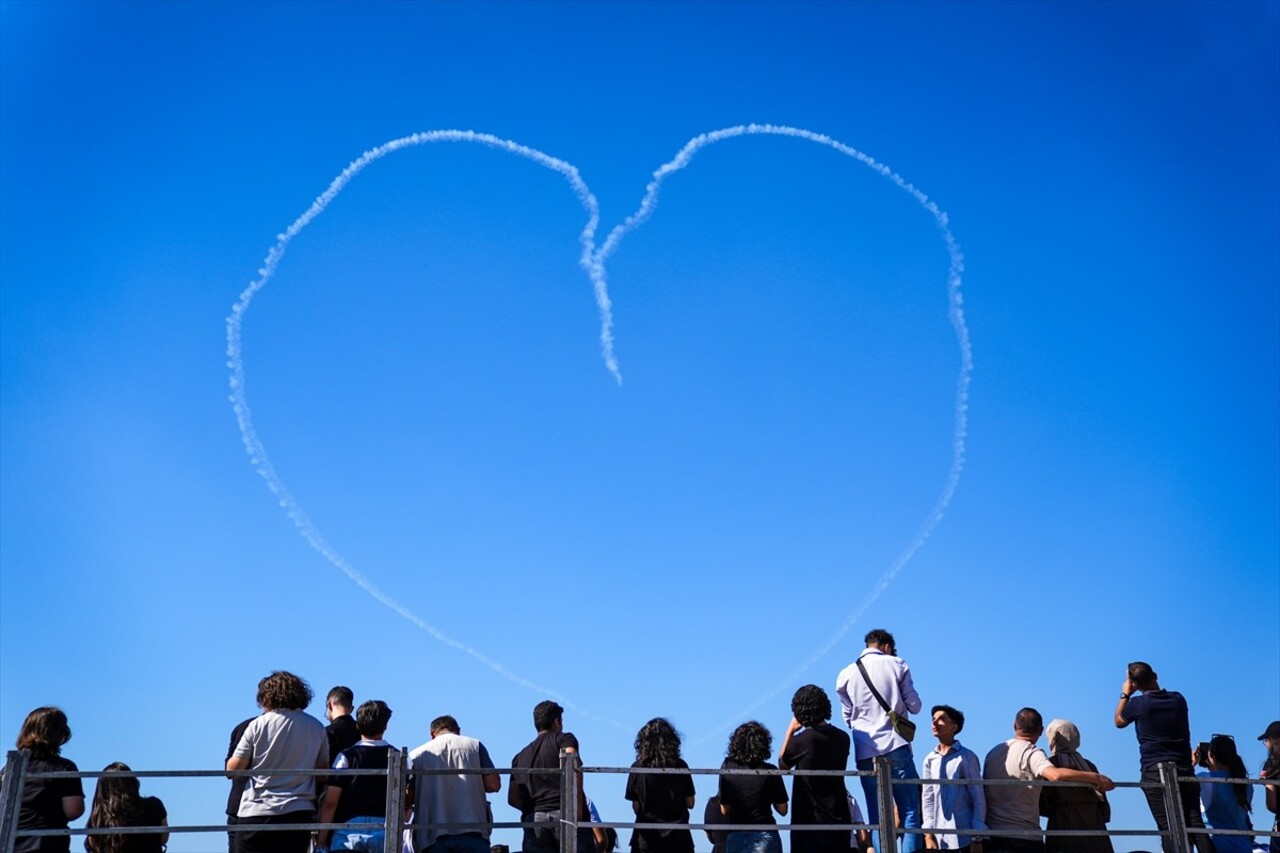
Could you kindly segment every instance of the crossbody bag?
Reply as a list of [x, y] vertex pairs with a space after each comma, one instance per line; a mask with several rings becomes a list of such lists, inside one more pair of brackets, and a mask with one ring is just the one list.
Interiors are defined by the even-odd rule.
[[913, 741], [917, 727], [907, 716], [899, 714], [891, 708], [873, 684], [860, 658], [855, 662], [867, 686], [889, 717], [894, 732], [909, 743]]

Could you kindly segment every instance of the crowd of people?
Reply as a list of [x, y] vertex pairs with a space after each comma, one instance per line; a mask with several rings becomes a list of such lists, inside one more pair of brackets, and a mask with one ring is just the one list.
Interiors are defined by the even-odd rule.
[[[907, 664], [897, 653], [893, 634], [875, 628], [858, 658], [838, 675], [836, 686], [844, 727], [832, 725], [833, 705], [826, 691], [812, 683], [797, 689], [774, 764], [773, 735], [758, 721], [744, 722], [730, 735], [715, 794], [707, 799], [703, 820], [716, 853], [782, 853], [776, 818], [791, 813], [793, 853], [873, 853], [881, 848], [878, 832], [839, 828], [881, 823], [876, 776], [861, 775], [867, 820], [838, 773], [793, 775], [790, 797], [779, 770], [822, 771], [872, 770], [881, 758], [895, 781], [890, 787], [901, 853], [930, 849], [961, 853], [1114, 853], [1108, 835], [1043, 835], [1041, 816], [1048, 830], [1106, 830], [1112, 781], [1080, 754], [1080, 729], [1068, 720], [1045, 721], [1033, 707], [1014, 715], [1012, 737], [980, 757], [957, 739], [965, 725], [965, 713], [945, 703], [931, 707], [930, 728], [936, 743], [916, 769], [912, 715], [924, 710]], [[244, 720], [232, 730], [225, 765], [232, 782], [227, 808], [229, 853], [293, 853], [384, 850], [389, 765], [398, 749], [383, 739], [393, 712], [382, 700], [355, 705], [351, 689], [335, 686], [326, 697], [327, 726], [305, 712], [314, 696], [307, 682], [292, 673], [277, 670], [258, 684], [260, 715]], [[1172, 763], [1178, 776], [1203, 780], [1179, 782], [1181, 812], [1187, 829], [1236, 830], [1242, 834], [1188, 833], [1198, 853], [1251, 853], [1253, 785], [1213, 781], [1249, 776], [1232, 736], [1217, 734], [1192, 749], [1186, 699], [1162, 687], [1149, 663], [1129, 663], [1114, 715], [1115, 726], [1136, 728], [1144, 793], [1160, 831], [1172, 825], [1161, 787], [1161, 766]], [[487, 796], [501, 791], [502, 778], [482, 741], [463, 735], [457, 720], [447, 714], [430, 722], [430, 739], [408, 753], [405, 853], [488, 853], [493, 813]], [[625, 791], [639, 825], [629, 840], [632, 853], [692, 853], [695, 788], [675, 727], [658, 717], [640, 728]], [[563, 708], [548, 699], [532, 711], [536, 737], [511, 760], [506, 802], [522, 816], [524, 853], [559, 853], [562, 822], [561, 752], [578, 753], [578, 740], [564, 728]], [[167, 842], [165, 807], [157, 797], [144, 797], [128, 766], [115, 761], [97, 782], [87, 828], [151, 827], [160, 831], [85, 835], [87, 853], [163, 853]], [[79, 778], [25, 779], [17, 829], [64, 829], [86, 812], [83, 787]], [[28, 755], [28, 774], [78, 770], [60, 751], [72, 734], [62, 710], [46, 706], [28, 714], [16, 743]], [[577, 772], [577, 853], [612, 853], [618, 833], [602, 824]], [[1280, 720], [1257, 737], [1268, 749], [1262, 777], [1266, 808], [1274, 816], [1280, 791]], [[69, 835], [18, 836], [14, 853], [69, 853]], [[311, 823], [341, 825], [335, 830], [296, 828]], [[1164, 835], [1163, 853], [1174, 853], [1173, 838]], [[1073, 785], [1001, 784], [1036, 780]], [[1050, 752], [1036, 745], [1044, 735]]]

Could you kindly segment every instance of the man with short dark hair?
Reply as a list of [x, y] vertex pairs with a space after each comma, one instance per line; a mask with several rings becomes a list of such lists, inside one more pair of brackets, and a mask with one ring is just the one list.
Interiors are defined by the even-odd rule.
[[968, 784], [924, 785], [922, 791], [922, 821], [927, 849], [982, 853], [982, 840], [971, 836], [986, 829], [986, 798], [981, 783], [982, 773], [979, 759], [973, 751], [963, 746], [955, 737], [963, 730], [965, 718], [962, 712], [950, 705], [935, 705], [931, 710], [932, 723], [931, 730], [939, 745], [925, 756], [922, 766], [922, 778], [928, 780], [969, 780]]
[[[819, 770], [846, 770], [851, 744], [850, 735], [830, 724], [832, 708], [828, 695], [818, 686], [810, 684], [797, 689], [790, 704], [794, 716], [783, 737], [778, 761], [780, 769]], [[838, 776], [795, 776], [793, 783], [792, 825], [848, 824], [852, 822], [843, 778]], [[791, 833], [791, 853], [848, 853], [850, 836], [848, 829], [835, 831], [800, 831]]]
[[[411, 777], [415, 787], [413, 824], [471, 825], [475, 828], [428, 829], [418, 826], [412, 830], [414, 852], [419, 853], [488, 853], [492, 819], [486, 794], [500, 791], [501, 781], [496, 771], [487, 773], [423, 774]], [[410, 771], [455, 770], [494, 770], [494, 765], [486, 748], [479, 740], [461, 735], [459, 725], [454, 717], [445, 714], [432, 721], [429, 731], [431, 739], [409, 752]]]
[[[534, 707], [533, 716], [537, 737], [512, 759], [512, 770], [525, 772], [513, 772], [508, 795], [508, 803], [520, 812], [522, 822], [542, 825], [524, 829], [523, 853], [559, 853], [559, 839], [561, 786], [560, 769], [560, 752], [578, 753], [578, 741], [574, 735], [563, 730], [563, 708], [552, 700], [545, 700]], [[590, 829], [579, 831], [577, 841], [578, 853], [594, 853], [594, 838]], [[579, 771], [578, 787], [579, 793], [576, 819], [585, 823], [590, 819]]]
[[[1099, 773], [1054, 766], [1047, 755], [1036, 744], [1043, 732], [1043, 719], [1035, 708], [1024, 707], [1016, 715], [1013, 728], [1015, 737], [993, 748], [986, 757], [983, 769], [983, 780], [998, 781], [1043, 779], [1049, 781], [1079, 782], [1093, 785], [1098, 791], [1105, 792], [1114, 789], [1115, 785], [1111, 779]], [[990, 830], [1015, 830], [1040, 831], [1040, 787], [1027, 785], [990, 785], [986, 791], [986, 823]], [[986, 850], [1010, 853], [1043, 853], [1045, 846], [1042, 836], [1001, 837], [995, 836], [987, 843]]]
[[[1160, 689], [1157, 675], [1148, 662], [1136, 661], [1129, 664], [1115, 711], [1114, 722], [1119, 729], [1135, 723], [1140, 753], [1141, 780], [1149, 808], [1159, 829], [1165, 833], [1171, 828], [1160, 784], [1159, 765], [1164, 762], [1176, 763], [1178, 777], [1194, 777], [1188, 707], [1185, 699], [1179, 692]], [[1199, 796], [1199, 785], [1193, 781], [1179, 783], [1180, 801], [1186, 827], [1204, 829]], [[1188, 833], [1190, 841], [1200, 853], [1216, 853], [1213, 841], [1208, 834]], [[1166, 835], [1161, 838], [1164, 853], [1172, 853], [1174, 846], [1172, 838]]]
[[355, 719], [351, 716], [354, 705], [354, 697], [351, 688], [343, 686], [334, 686], [327, 695], [325, 716], [330, 722], [326, 729], [331, 757], [336, 758], [340, 753], [356, 744], [361, 739]]
[[[910, 713], [920, 713], [922, 703], [914, 687], [909, 667], [896, 653], [896, 644], [893, 635], [884, 629], [876, 628], [867, 633], [864, 639], [866, 646], [856, 661], [844, 669], [837, 678], [837, 692], [842, 704], [844, 720], [851, 730], [858, 770], [873, 770], [875, 757], [886, 756], [895, 779], [913, 780], [919, 778], [909, 741], [898, 732], [893, 717], [906, 719]], [[892, 794], [903, 828], [921, 828], [921, 790], [917, 784], [893, 784]], [[880, 819], [875, 775], [860, 776], [867, 804], [868, 822], [876, 825]], [[916, 853], [925, 846], [920, 833], [905, 833], [901, 853]], [[873, 833], [875, 849], [882, 849], [877, 833]]]
[[[352, 824], [349, 829], [319, 831], [318, 849], [380, 851], [384, 848], [385, 819], [388, 779], [386, 775], [335, 774], [328, 779], [318, 822]], [[387, 769], [394, 746], [383, 739], [393, 711], [381, 700], [369, 700], [357, 709], [355, 719], [360, 738], [357, 743], [337, 755], [333, 764], [334, 770], [353, 769]]]

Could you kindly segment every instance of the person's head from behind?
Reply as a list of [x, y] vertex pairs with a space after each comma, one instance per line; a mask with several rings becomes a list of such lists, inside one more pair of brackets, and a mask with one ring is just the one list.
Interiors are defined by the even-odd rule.
[[793, 696], [791, 703], [791, 710], [796, 721], [806, 728], [811, 728], [826, 722], [831, 719], [832, 709], [830, 698], [822, 688], [816, 685], [808, 684], [799, 688]]
[[460, 727], [456, 719], [450, 715], [441, 715], [433, 720], [430, 725], [429, 730], [430, 736], [433, 738], [446, 733], [460, 735]]
[[942, 743], [948, 745], [954, 743], [955, 738], [964, 727], [965, 716], [960, 710], [948, 705], [935, 705], [931, 710], [931, 733]]
[[[140, 799], [140, 782], [136, 776], [105, 776], [99, 778], [95, 790], [89, 826], [118, 825], [117, 820], [125, 816], [131, 807], [136, 805]], [[115, 773], [132, 773], [131, 768], [123, 762], [113, 762], [103, 768], [104, 772]], [[95, 817], [100, 817], [104, 822], [94, 823]]]
[[1078, 727], [1070, 720], [1055, 719], [1047, 726], [1046, 735], [1050, 753], [1054, 755], [1079, 752], [1081, 737]]
[[71, 733], [65, 713], [57, 707], [48, 706], [35, 709], [28, 714], [20, 730], [16, 745], [19, 750], [26, 749], [30, 751], [33, 757], [46, 758], [59, 754], [62, 746], [71, 739]]
[[875, 648], [886, 654], [892, 655], [896, 655], [896, 644], [893, 634], [882, 628], [874, 628], [865, 635], [864, 640], [867, 648]]
[[1128, 664], [1127, 676], [1137, 690], [1147, 692], [1158, 688], [1158, 677], [1150, 664], [1142, 661], [1136, 661]]
[[740, 765], [751, 767], [757, 766], [769, 756], [772, 745], [772, 736], [768, 729], [757, 721], [749, 721], [736, 728], [730, 737], [726, 753], [727, 757]]
[[1014, 728], [1016, 734], [1033, 742], [1039, 739], [1044, 729], [1043, 719], [1040, 713], [1034, 708], [1024, 707], [1015, 715]]
[[634, 743], [637, 763], [643, 767], [676, 767], [681, 759], [681, 738], [674, 726], [665, 718], [654, 718], [641, 727], [636, 736]]
[[357, 729], [362, 738], [370, 740], [381, 739], [385, 733], [393, 712], [382, 700], [370, 700], [361, 704], [357, 710], [355, 716]]
[[539, 732], [560, 731], [563, 727], [563, 707], [551, 700], [544, 700], [536, 705], [533, 711], [533, 718], [535, 729]]
[[308, 683], [303, 679], [287, 671], [274, 671], [258, 683], [257, 704], [265, 711], [303, 710], [308, 706], [314, 694]]
[[332, 721], [344, 716], [351, 714], [354, 703], [354, 693], [349, 687], [339, 685], [331, 688], [326, 697], [326, 718]]
[[[1248, 773], [1243, 761], [1240, 757], [1233, 736], [1221, 734], [1214, 734], [1209, 742], [1208, 754], [1210, 770], [1224, 772], [1228, 778], [1246, 778]], [[1252, 805], [1249, 793], [1249, 786], [1241, 784], [1233, 784], [1234, 793], [1239, 804], [1246, 812], [1251, 811]]]

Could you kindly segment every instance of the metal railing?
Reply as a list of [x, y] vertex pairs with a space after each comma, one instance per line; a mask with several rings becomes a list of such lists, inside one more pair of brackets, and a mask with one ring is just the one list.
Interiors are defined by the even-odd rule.
[[[1160, 764], [1158, 783], [1116, 782], [1117, 788], [1160, 789], [1168, 819], [1169, 829], [1045, 830], [1016, 829], [906, 828], [895, 825], [893, 791], [894, 786], [955, 785], [1062, 787], [1090, 787], [1083, 783], [1040, 780], [896, 779], [885, 757], [875, 759], [873, 771], [816, 770], [583, 767], [576, 752], [562, 751], [558, 769], [409, 769], [407, 750], [389, 751], [387, 769], [331, 769], [275, 770], [277, 774], [318, 777], [345, 776], [385, 776], [388, 781], [383, 824], [302, 822], [294, 824], [253, 825], [252, 832], [337, 830], [359, 828], [384, 829], [383, 853], [402, 853], [405, 830], [453, 830], [445, 834], [472, 832], [487, 834], [492, 829], [546, 829], [546, 823], [523, 821], [447, 824], [406, 820], [405, 793], [416, 777], [430, 775], [556, 775], [560, 776], [559, 853], [576, 853], [578, 831], [596, 828], [671, 830], [672, 824], [606, 821], [595, 823], [575, 818], [581, 795], [580, 780], [583, 774], [634, 774], [745, 775], [875, 777], [877, 823], [760, 825], [687, 823], [683, 828], [712, 832], [779, 830], [791, 832], [868, 830], [880, 834], [876, 853], [898, 853], [898, 834], [940, 834], [1038, 840], [1049, 837], [1112, 836], [1155, 836], [1167, 840], [1173, 853], [1191, 853], [1190, 834], [1278, 837], [1275, 831], [1188, 828], [1179, 791], [1180, 784], [1275, 784], [1274, 780], [1179, 777], [1175, 763]], [[9, 751], [0, 783], [0, 853], [12, 853], [17, 837], [177, 833], [236, 833], [237, 824], [36, 829], [17, 829], [23, 786], [30, 780], [118, 777], [147, 778], [228, 778], [273, 775], [259, 771], [74, 771], [30, 773], [26, 752]]]

